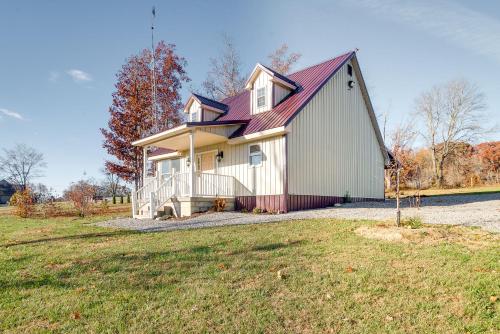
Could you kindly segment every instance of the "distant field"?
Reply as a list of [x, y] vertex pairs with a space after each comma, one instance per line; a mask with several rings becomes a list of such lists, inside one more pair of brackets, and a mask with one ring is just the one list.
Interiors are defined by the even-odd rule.
[[[491, 193], [500, 192], [500, 185], [495, 185], [491, 186], [486, 186], [466, 188], [453, 188], [447, 189], [433, 188], [422, 190], [420, 190], [420, 194], [426, 196], [456, 195], [465, 194], [476, 194]], [[414, 189], [401, 190], [401, 197], [411, 196], [415, 195], [417, 191]], [[386, 198], [394, 198], [396, 193], [392, 191], [390, 192], [386, 192]]]
[[21, 219], [10, 216], [0, 216], [0, 332], [15, 333], [322, 333], [498, 333], [500, 329], [500, 257], [498, 236], [476, 229], [457, 227], [437, 227], [409, 230], [411, 238], [398, 242], [370, 239], [386, 229], [382, 236], [391, 236], [392, 229], [378, 222], [324, 219], [155, 233], [144, 233], [96, 227], [90, 223], [110, 217], [38, 219]]
[[[131, 212], [131, 204], [124, 203], [124, 204], [113, 204], [109, 201], [108, 206], [109, 208], [108, 213], [112, 213], [123, 212], [125, 213], [129, 211]], [[69, 215], [73, 215], [74, 211], [72, 203], [68, 202], [56, 202], [56, 206]], [[11, 215], [14, 213], [15, 207], [2, 205], [0, 208], [0, 216]], [[42, 205], [35, 205], [35, 212], [41, 212], [42, 208]], [[100, 207], [100, 203], [96, 203], [94, 206], [97, 211]]]

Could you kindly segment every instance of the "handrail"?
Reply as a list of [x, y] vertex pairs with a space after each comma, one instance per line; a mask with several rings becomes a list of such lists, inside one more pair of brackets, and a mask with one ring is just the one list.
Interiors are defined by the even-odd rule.
[[148, 201], [150, 197], [150, 193], [156, 191], [155, 186], [156, 179], [150, 179], [147, 183], [142, 186], [144, 187], [139, 188], [136, 193], [137, 193], [137, 199], [139, 203], [143, 203]]
[[170, 176], [164, 181], [160, 184], [157, 190], [156, 195], [156, 205], [155, 205], [157, 209], [159, 208], [169, 200], [174, 194], [174, 185], [172, 181], [173, 181], [174, 176]]

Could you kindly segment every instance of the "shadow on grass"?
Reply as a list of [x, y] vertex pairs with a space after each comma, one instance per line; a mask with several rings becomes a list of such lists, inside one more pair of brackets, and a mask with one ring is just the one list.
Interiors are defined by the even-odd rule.
[[103, 232], [95, 233], [91, 233], [72, 235], [63, 236], [57, 237], [45, 238], [30, 240], [25, 240], [8, 243], [1, 245], [0, 246], [1, 247], [9, 248], [10, 247], [22, 245], [35, 244], [51, 242], [59, 241], [74, 240], [94, 238], [109, 237], [121, 236], [135, 234], [139, 233], [135, 231], [123, 230], [124, 231]]

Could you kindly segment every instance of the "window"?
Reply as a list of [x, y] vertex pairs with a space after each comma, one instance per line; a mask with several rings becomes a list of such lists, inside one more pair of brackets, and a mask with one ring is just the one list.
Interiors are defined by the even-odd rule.
[[190, 121], [192, 122], [196, 122], [200, 119], [198, 119], [198, 114], [200, 113], [196, 112], [192, 112], [190, 115]]
[[257, 107], [262, 107], [266, 105], [266, 87], [262, 87], [257, 89]]
[[262, 162], [262, 153], [260, 145], [250, 145], [249, 150], [249, 165], [252, 166], [260, 166]]
[[165, 174], [170, 175], [172, 171], [172, 169], [175, 169], [176, 173], [180, 172], [180, 160], [178, 159], [173, 159], [169, 160], [163, 160], [161, 163], [161, 171], [165, 176]]
[[349, 63], [347, 66], [347, 69], [348, 75], [352, 77], [352, 67]]

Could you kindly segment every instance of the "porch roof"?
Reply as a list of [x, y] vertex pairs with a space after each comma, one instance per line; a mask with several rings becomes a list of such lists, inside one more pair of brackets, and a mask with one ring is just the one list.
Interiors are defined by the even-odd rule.
[[194, 146], [197, 147], [215, 144], [227, 141], [230, 135], [238, 129], [242, 125], [249, 122], [245, 120], [240, 120], [236, 121], [216, 121], [194, 122], [188, 122], [177, 127], [158, 133], [133, 142], [132, 145], [142, 147], [151, 145], [159, 148], [163, 148], [175, 151], [187, 150], [189, 147], [189, 134], [194, 131], [196, 133], [194, 137]]

